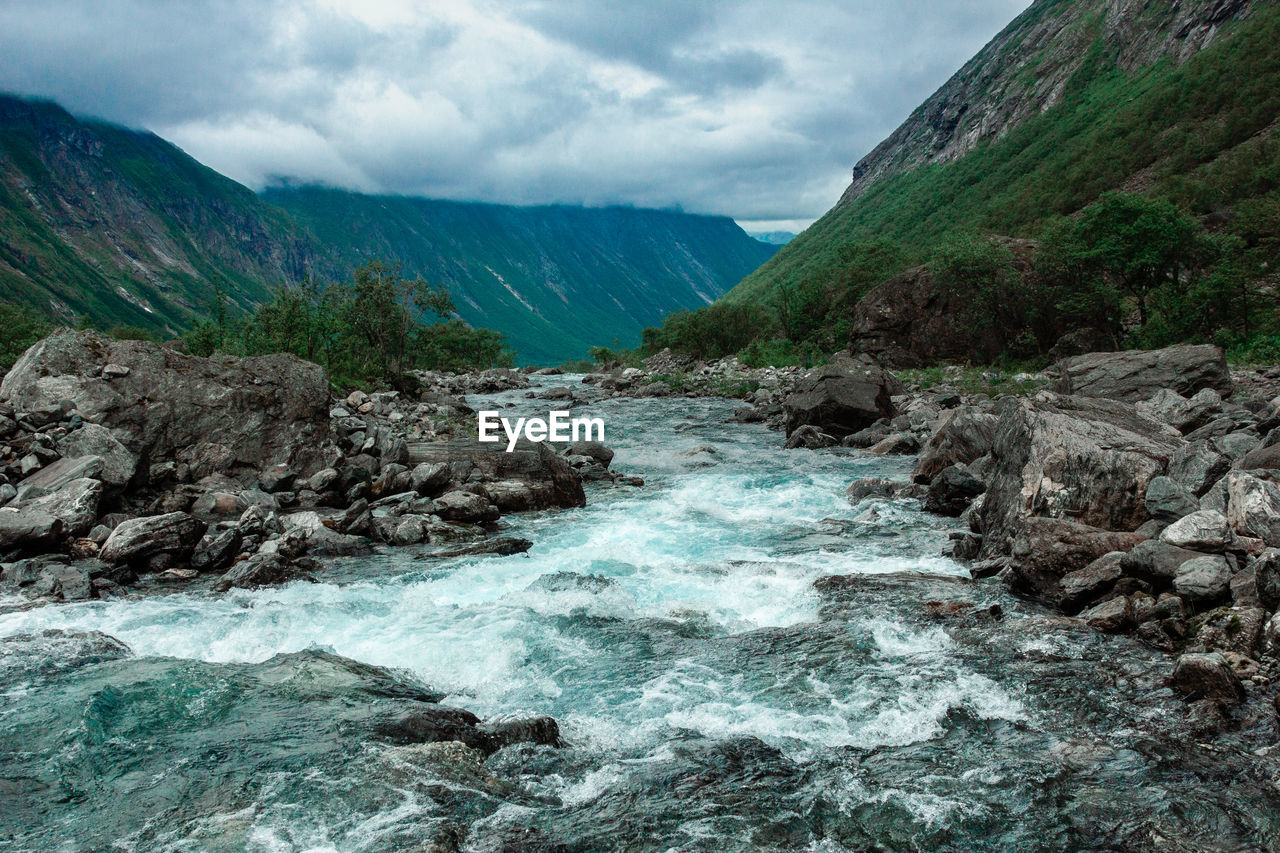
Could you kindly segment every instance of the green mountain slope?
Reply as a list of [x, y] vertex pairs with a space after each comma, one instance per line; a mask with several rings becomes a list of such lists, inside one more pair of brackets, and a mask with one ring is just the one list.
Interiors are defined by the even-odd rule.
[[1123, 0], [1038, 0], [854, 168], [852, 184], [835, 207], [729, 293], [727, 301], [775, 302], [781, 289], [806, 284], [824, 286], [840, 280], [850, 246], [879, 239], [901, 244], [907, 263], [921, 262], [938, 244], [965, 233], [1036, 237], [1047, 219], [1080, 210], [1110, 189], [1167, 197], [1212, 225], [1244, 200], [1275, 193], [1280, 186], [1280, 13], [1275, 3], [1243, 0], [1198, 0], [1174, 4]]
[[750, 238], [731, 219], [627, 208], [592, 209], [562, 206], [524, 207], [438, 201], [407, 197], [367, 196], [329, 189], [270, 189], [262, 197], [287, 212], [318, 238], [317, 268], [332, 274], [375, 258], [401, 263], [405, 273], [448, 285], [460, 314], [473, 326], [495, 328], [507, 335], [523, 363], [553, 363], [585, 354], [591, 345], [615, 341], [634, 346], [642, 329], [671, 311], [707, 305], [773, 254], [776, 248]]
[[212, 281], [219, 281], [231, 300], [242, 307], [262, 301], [272, 284], [301, 276], [308, 248], [286, 216], [266, 204], [246, 188], [205, 167], [155, 135], [75, 118], [54, 104], [0, 96], [0, 299], [28, 305], [66, 323], [85, 315], [105, 324], [131, 324], [170, 334], [187, 326], [192, 315], [212, 302]]
[[87, 317], [106, 327], [125, 323], [170, 336], [188, 327], [214, 303], [215, 284], [242, 310], [264, 301], [275, 287], [311, 276], [327, 281], [348, 280], [356, 266], [372, 259], [402, 262], [405, 273], [447, 285], [463, 319], [504, 333], [522, 362], [557, 362], [586, 355], [589, 345], [602, 342], [637, 343], [640, 329], [670, 311], [707, 305], [771, 255], [776, 249], [750, 238], [730, 219], [645, 210], [554, 207], [519, 208], [361, 195], [334, 190], [282, 189], [260, 195], [206, 167], [155, 135], [74, 117], [52, 103], [0, 96], [0, 300], [28, 305], [63, 323]]

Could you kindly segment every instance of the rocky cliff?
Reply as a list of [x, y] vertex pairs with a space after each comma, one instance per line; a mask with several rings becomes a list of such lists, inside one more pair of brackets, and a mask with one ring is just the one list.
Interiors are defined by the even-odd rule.
[[842, 197], [841, 205], [856, 199], [880, 177], [930, 163], [945, 163], [962, 157], [981, 144], [998, 140], [1025, 120], [1061, 104], [1072, 78], [1089, 59], [1095, 43], [1124, 71], [1134, 71], [1166, 58], [1179, 65], [1212, 43], [1222, 22], [1249, 14], [1250, 0], [1196, 0], [1168, 3], [1139, 0], [1038, 0], [959, 70], [947, 83], [914, 110], [905, 122], [853, 167], [852, 182]]
[[1280, 10], [1272, 0], [1204, 0], [1153, 4], [1136, 0], [1037, 0], [853, 168], [852, 182], [834, 207], [729, 293], [729, 299], [774, 300], [779, 289], [813, 283], [836, 286], [842, 281], [843, 248], [883, 240], [901, 247], [909, 263], [926, 261], [938, 246], [960, 235], [991, 234], [1034, 239], [1052, 217], [1073, 214], [1110, 190], [1161, 195], [1199, 216], [1222, 223], [1239, 203], [1277, 190], [1272, 168], [1280, 145], [1275, 118], [1280, 105], [1280, 57], [1273, 47], [1280, 36]]

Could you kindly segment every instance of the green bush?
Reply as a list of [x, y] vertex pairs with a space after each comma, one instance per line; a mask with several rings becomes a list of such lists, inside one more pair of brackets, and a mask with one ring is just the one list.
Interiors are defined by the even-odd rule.
[[423, 369], [458, 371], [512, 365], [515, 359], [499, 333], [485, 329], [473, 329], [456, 318], [448, 319], [455, 309], [446, 290], [419, 279], [404, 279], [397, 267], [374, 261], [357, 268], [351, 282], [324, 287], [313, 281], [277, 290], [272, 300], [239, 320], [228, 320], [220, 292], [213, 318], [198, 322], [183, 338], [187, 352], [205, 357], [219, 351], [242, 356], [286, 352], [323, 365], [337, 385], [397, 385], [406, 370]]
[[34, 343], [47, 335], [51, 329], [49, 322], [42, 316], [26, 306], [0, 302], [0, 368], [6, 370]]

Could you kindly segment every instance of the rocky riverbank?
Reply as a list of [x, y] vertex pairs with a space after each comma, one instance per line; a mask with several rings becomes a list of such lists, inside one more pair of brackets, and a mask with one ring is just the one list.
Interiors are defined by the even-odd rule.
[[61, 332], [37, 344], [14, 365], [0, 386], [0, 499], [0, 552], [4, 553], [3, 582], [29, 595], [70, 600], [123, 595], [131, 588], [176, 584], [216, 576], [216, 588], [253, 587], [317, 575], [325, 557], [366, 553], [383, 546], [429, 544], [481, 553], [503, 513], [584, 505], [583, 479], [608, 479], [612, 452], [598, 443], [584, 442], [557, 453], [550, 445], [522, 442], [512, 454], [474, 440], [473, 412], [461, 395], [528, 386], [527, 377], [515, 371], [492, 371], [464, 376], [419, 373], [417, 394], [355, 392], [335, 399], [321, 368], [290, 356], [214, 360], [191, 357], [157, 344], [111, 340], [92, 333]]
[[[870, 359], [842, 358], [758, 395], [735, 418], [766, 421], [786, 431], [786, 448], [852, 447], [871, 454], [919, 454], [910, 481], [871, 479], [851, 483], [847, 495], [855, 503], [874, 498], [919, 499], [927, 511], [958, 518], [968, 528], [953, 534], [952, 557], [970, 564], [974, 578], [988, 578], [1101, 632], [1131, 634], [1170, 655], [1169, 684], [1185, 697], [1200, 728], [1210, 729], [1274, 718], [1280, 637], [1280, 403], [1276, 371], [1231, 371], [1216, 347], [1186, 346], [1151, 352], [1097, 353], [1065, 359], [1036, 381], [1045, 389], [1025, 395], [961, 394], [955, 387], [911, 388]], [[701, 369], [701, 375], [733, 374], [732, 364]]]

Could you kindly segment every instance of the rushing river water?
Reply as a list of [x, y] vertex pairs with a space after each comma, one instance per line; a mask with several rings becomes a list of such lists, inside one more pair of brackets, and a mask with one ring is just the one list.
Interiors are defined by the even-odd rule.
[[[1227, 736], [1206, 747], [1186, 735], [1185, 710], [1162, 684], [1169, 660], [1129, 640], [1103, 637], [1020, 604], [940, 555], [953, 523], [924, 515], [914, 501], [847, 503], [843, 489], [858, 476], [907, 477], [912, 459], [867, 457], [853, 451], [781, 451], [781, 438], [761, 426], [728, 423], [731, 400], [602, 401], [580, 410], [605, 417], [616, 468], [644, 477], [645, 487], [591, 486], [587, 508], [507, 518], [508, 532], [536, 543], [527, 555], [415, 561], [414, 548], [340, 562], [312, 583], [224, 595], [190, 592], [34, 608], [10, 599], [0, 617], [0, 849], [149, 851], [856, 850], [1277, 849], [1280, 806], [1267, 764]], [[381, 706], [428, 692], [487, 718], [550, 715], [559, 720], [565, 747], [512, 745], [486, 759], [447, 745], [394, 746], [370, 734]], [[515, 391], [485, 399], [522, 415], [549, 408]], [[394, 678], [351, 662], [394, 669]]]

